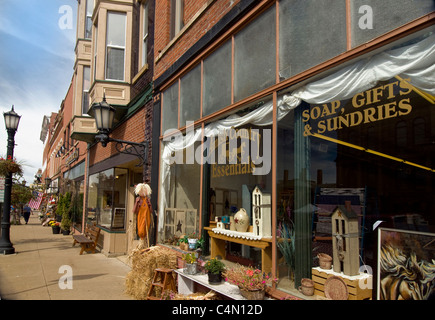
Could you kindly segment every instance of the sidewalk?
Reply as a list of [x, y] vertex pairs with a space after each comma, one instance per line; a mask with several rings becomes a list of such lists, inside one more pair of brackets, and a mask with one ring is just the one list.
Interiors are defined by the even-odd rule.
[[[60, 234], [52, 234], [51, 227], [43, 227], [40, 223], [37, 215], [35, 212], [30, 218], [27, 226], [22, 218], [22, 225], [11, 225], [11, 241], [15, 249], [15, 254], [7, 255], [0, 255], [0, 298], [8, 300], [134, 300], [124, 293], [126, 276], [131, 268], [116, 258], [109, 258], [100, 253], [79, 255], [80, 249], [79, 245], [72, 247], [73, 240], [71, 235], [67, 236]], [[72, 281], [68, 281], [67, 277], [72, 275]], [[72, 284], [72, 289], [67, 287]]]

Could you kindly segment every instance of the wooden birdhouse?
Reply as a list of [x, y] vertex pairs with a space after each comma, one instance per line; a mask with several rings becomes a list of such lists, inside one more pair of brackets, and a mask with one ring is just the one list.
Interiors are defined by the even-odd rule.
[[359, 275], [359, 228], [358, 217], [351, 207], [350, 201], [346, 201], [347, 204], [338, 206], [333, 212], [331, 217], [333, 246], [333, 270], [338, 273], [342, 272], [346, 275], [350, 276]]
[[272, 233], [271, 206], [271, 195], [267, 193], [263, 193], [257, 185], [252, 192], [252, 215], [253, 231], [255, 236], [266, 237], [271, 237]]

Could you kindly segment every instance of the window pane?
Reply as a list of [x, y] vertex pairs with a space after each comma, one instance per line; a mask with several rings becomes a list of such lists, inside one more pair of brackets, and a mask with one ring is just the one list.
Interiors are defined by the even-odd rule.
[[204, 85], [203, 94], [203, 117], [217, 111], [231, 104], [231, 41], [227, 41], [225, 44], [204, 60], [203, 69], [203, 81]]
[[92, 37], [92, 17], [94, 6], [94, 0], [87, 0], [86, 3], [86, 14], [85, 33], [85, 38], [87, 39], [91, 39]]
[[123, 13], [117, 13], [109, 12], [107, 15], [107, 45], [111, 45], [125, 47], [126, 29], [125, 25], [126, 21], [126, 15]]
[[162, 133], [169, 129], [178, 129], [178, 82], [177, 82], [166, 90], [163, 94], [163, 100], [162, 121]]
[[106, 72], [106, 79], [117, 80], [124, 80], [124, 49], [115, 48], [107, 47], [107, 51]]
[[125, 229], [126, 203], [126, 194], [127, 186], [128, 170], [120, 168], [115, 168], [115, 171], [113, 187], [114, 192], [113, 199], [113, 217], [111, 229]]
[[147, 54], [148, 48], [147, 50], [148, 34], [148, 3], [144, 5], [143, 12], [143, 28], [142, 33], [143, 31], [142, 38], [142, 54], [141, 67], [143, 67], [147, 62]]
[[[420, 94], [402, 80], [394, 78], [378, 82], [376, 86], [349, 99], [316, 105], [303, 103], [289, 113], [278, 123], [277, 160], [277, 232], [279, 288], [294, 289], [291, 274], [296, 271], [291, 257], [294, 249], [283, 240], [292, 236], [293, 225], [297, 225], [299, 208], [309, 208], [305, 213], [313, 219], [309, 226], [312, 230], [307, 239], [307, 250], [312, 253], [313, 266], [318, 267], [317, 253], [325, 253], [333, 256], [333, 233], [331, 215], [337, 206], [349, 201], [352, 209], [358, 216], [358, 246], [361, 260], [375, 270], [377, 266], [377, 230], [373, 231], [373, 224], [379, 220], [383, 220], [381, 227], [429, 232], [433, 229], [435, 204], [432, 197], [426, 197], [435, 193], [435, 178], [433, 172], [435, 165], [433, 145], [412, 143], [420, 139], [422, 119], [427, 119], [427, 123], [434, 122], [433, 103], [429, 96]], [[375, 99], [369, 99], [373, 91], [378, 93]], [[411, 124], [418, 127], [411, 130]], [[283, 98], [279, 94], [278, 103]], [[311, 242], [312, 235], [316, 241]], [[312, 135], [306, 133], [307, 128]]]
[[[165, 207], [161, 209], [164, 216], [164, 222], [162, 227], [158, 231], [158, 239], [159, 243], [172, 243], [175, 237], [179, 237], [182, 235], [186, 235], [194, 232], [198, 235], [199, 227], [200, 186], [201, 170], [201, 166], [197, 163], [192, 164], [175, 164], [171, 165], [169, 176], [163, 187], [162, 197], [164, 197]], [[201, 146], [198, 141], [194, 146], [195, 150]]]
[[113, 179], [114, 181], [113, 169], [108, 169], [108, 170], [98, 173], [98, 185], [97, 208], [97, 224], [107, 228], [111, 227], [112, 216], [113, 200], [114, 200], [113, 193]]
[[83, 69], [83, 93], [82, 110], [82, 114], [87, 114], [87, 112], [89, 109], [89, 99], [90, 79], [90, 67], [86, 66]]
[[235, 53], [234, 98], [236, 102], [252, 94], [275, 84], [276, 66], [276, 21], [275, 6], [273, 6], [239, 33], [235, 35]]
[[181, 80], [181, 89], [180, 112], [180, 127], [183, 127], [186, 123], [186, 121], [193, 121], [199, 119], [200, 115], [200, 108], [201, 86], [201, 67], [202, 66], [198, 65], [185, 76]]
[[279, 4], [279, 27], [280, 33], [279, 54], [280, 60], [279, 64], [280, 80], [286, 79], [320, 63], [340, 54], [346, 50], [346, 12], [345, 1], [337, 0], [329, 0], [327, 6], [328, 14], [324, 12], [326, 7], [324, 1], [312, 0], [301, 1], [295, 0], [282, 0]]
[[352, 34], [352, 47], [360, 45], [396, 28], [435, 10], [435, 2], [432, 0], [420, 0], [416, 1], [400, 0], [385, 0], [381, 1], [373, 0], [353, 0], [351, 4]]

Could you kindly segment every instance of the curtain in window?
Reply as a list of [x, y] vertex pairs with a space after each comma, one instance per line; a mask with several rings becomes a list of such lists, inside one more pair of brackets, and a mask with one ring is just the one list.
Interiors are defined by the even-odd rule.
[[[284, 117], [293, 109], [300, 105], [302, 101], [312, 104], [321, 104], [337, 100], [344, 100], [352, 97], [356, 94], [374, 87], [378, 81], [384, 81], [399, 75], [404, 79], [410, 79], [409, 82], [416, 87], [435, 96], [435, 71], [435, 34], [430, 34], [421, 41], [387, 51], [356, 62], [331, 75], [302, 87], [279, 99], [277, 106], [278, 121]], [[164, 141], [161, 168], [161, 188], [159, 224], [159, 231], [163, 226], [163, 213], [166, 203], [165, 190], [169, 190], [170, 165], [172, 152], [179, 151], [191, 146], [202, 137], [201, 129], [195, 129], [185, 135], [180, 135], [171, 141]], [[205, 127], [204, 136], [209, 137], [217, 135], [224, 130], [238, 127], [249, 123], [255, 125], [264, 126], [273, 124], [273, 102], [270, 100], [255, 110], [243, 116], [232, 115], [225, 119], [211, 123]]]

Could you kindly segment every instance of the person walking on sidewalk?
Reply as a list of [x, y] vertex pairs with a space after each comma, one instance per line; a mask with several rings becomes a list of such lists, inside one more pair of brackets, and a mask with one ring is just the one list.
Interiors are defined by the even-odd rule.
[[23, 209], [23, 215], [25, 222], [25, 224], [29, 224], [28, 223], [30, 216], [31, 212], [31, 208], [27, 205], [25, 205]]

